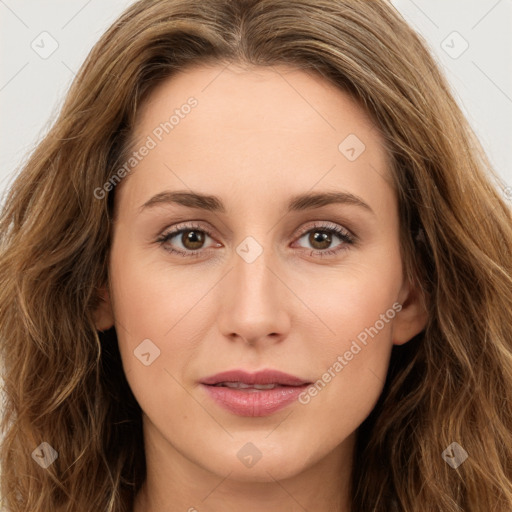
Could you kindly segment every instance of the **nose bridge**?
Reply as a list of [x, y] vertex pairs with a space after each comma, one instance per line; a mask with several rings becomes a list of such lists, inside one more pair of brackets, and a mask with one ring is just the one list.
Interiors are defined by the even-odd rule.
[[[275, 253], [269, 245], [272, 236], [267, 236], [261, 242], [254, 237], [248, 236], [237, 245], [233, 257], [233, 267], [225, 283], [221, 299], [220, 327], [224, 335], [231, 336], [237, 335], [248, 341], [256, 341], [270, 334], [283, 334], [288, 327], [288, 315], [286, 311], [286, 301], [283, 297], [283, 285], [274, 273], [278, 265], [275, 257]], [[260, 235], [260, 241], [265, 235]]]
[[259, 237], [260, 241], [251, 236], [246, 237], [236, 248], [236, 255], [234, 258], [234, 270], [232, 278], [232, 285], [234, 286], [238, 304], [242, 306], [246, 305], [252, 311], [258, 311], [263, 312], [271, 307], [279, 294], [276, 288], [275, 276], [270, 271], [268, 267], [272, 268], [273, 264], [273, 252], [270, 246], [270, 236], [266, 236], [262, 241], [263, 235]]

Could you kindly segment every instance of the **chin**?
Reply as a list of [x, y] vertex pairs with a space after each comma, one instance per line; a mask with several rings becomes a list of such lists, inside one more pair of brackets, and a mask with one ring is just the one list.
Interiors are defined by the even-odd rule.
[[208, 463], [203, 466], [225, 477], [228, 473], [230, 479], [242, 482], [273, 482], [293, 477], [306, 469], [309, 464], [313, 464], [320, 456], [316, 457], [311, 453], [302, 452], [301, 447], [309, 446], [306, 438], [300, 446], [293, 445], [284, 439], [282, 443], [270, 442], [263, 437], [269, 433], [267, 432], [252, 442], [248, 436], [243, 436], [243, 439], [234, 441], [229, 448], [223, 446], [210, 455]]

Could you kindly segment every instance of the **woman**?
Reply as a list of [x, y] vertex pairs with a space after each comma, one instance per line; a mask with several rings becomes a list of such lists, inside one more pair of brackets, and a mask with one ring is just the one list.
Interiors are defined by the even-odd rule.
[[96, 44], [74, 82], [56, 124], [35, 151], [9, 192], [1, 218], [2, 234], [0, 312], [5, 405], [2, 454], [2, 501], [10, 511], [283, 511], [471, 511], [512, 510], [512, 214], [495, 187], [496, 175], [423, 43], [387, 1], [141, 1], [132, 5]]

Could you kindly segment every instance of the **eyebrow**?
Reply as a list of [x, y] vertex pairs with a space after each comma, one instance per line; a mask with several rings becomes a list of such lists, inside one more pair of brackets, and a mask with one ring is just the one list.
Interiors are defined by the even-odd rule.
[[[141, 206], [139, 210], [141, 212], [145, 210], [156, 206], [168, 204], [178, 204], [186, 207], [219, 213], [226, 213], [226, 209], [221, 199], [217, 196], [188, 191], [163, 191], [152, 197]], [[359, 197], [351, 193], [345, 192], [321, 192], [315, 193], [309, 192], [293, 196], [289, 201], [287, 207], [287, 212], [301, 211], [318, 208], [332, 204], [341, 204], [354, 205], [362, 208], [375, 215], [371, 207]]]

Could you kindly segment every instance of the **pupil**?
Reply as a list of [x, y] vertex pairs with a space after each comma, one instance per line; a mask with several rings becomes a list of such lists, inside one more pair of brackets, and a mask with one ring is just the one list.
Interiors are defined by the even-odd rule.
[[[199, 248], [204, 242], [204, 238], [203, 234], [197, 231], [190, 230], [183, 233], [183, 237], [182, 241], [185, 246], [191, 249], [195, 249]], [[320, 231], [316, 231], [311, 233], [310, 238], [310, 243], [315, 244], [320, 244], [319, 249], [324, 249], [328, 247], [331, 243], [331, 237], [330, 233]], [[190, 243], [192, 247], [189, 245]]]
[[200, 247], [204, 241], [204, 237], [202, 233], [195, 231], [190, 230], [183, 233], [183, 237], [182, 241], [185, 247], [192, 249], [196, 249]]
[[316, 243], [320, 243], [322, 246], [318, 248], [320, 249], [325, 249], [330, 245], [331, 241], [331, 237], [330, 233], [320, 231], [316, 231], [311, 233], [310, 239], [310, 243], [313, 245]]

